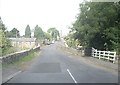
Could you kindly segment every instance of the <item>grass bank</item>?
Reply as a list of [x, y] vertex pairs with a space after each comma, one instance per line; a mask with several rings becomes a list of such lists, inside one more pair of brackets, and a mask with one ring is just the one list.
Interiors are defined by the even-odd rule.
[[13, 68], [13, 66], [18, 68], [21, 67], [30, 62], [40, 55], [40, 51], [36, 51], [38, 52], [31, 52], [26, 56], [23, 57], [18, 60], [13, 62], [14, 63], [6, 64], [2, 64], [3, 69], [4, 68], [7, 68], [12, 66]]
[[10, 47], [2, 49], [1, 48], [2, 52], [1, 50], [2, 54], [1, 55], [3, 56], [8, 54], [13, 53], [17, 51], [17, 48], [13, 47]]
[[39, 56], [40, 52], [32, 52], [30, 53], [26, 56], [22, 58], [18, 61], [13, 64], [15, 64], [19, 65], [30, 61], [34, 59], [34, 58]]

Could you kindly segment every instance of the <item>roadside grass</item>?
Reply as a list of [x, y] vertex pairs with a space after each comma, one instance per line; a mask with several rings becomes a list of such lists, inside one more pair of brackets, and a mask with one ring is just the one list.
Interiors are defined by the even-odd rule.
[[3, 69], [4, 68], [7, 68], [13, 66], [17, 67], [18, 68], [25, 64], [26, 63], [30, 62], [31, 61], [35, 58], [39, 56], [40, 52], [40, 51], [36, 52], [32, 52], [28, 54], [28, 55], [23, 57], [18, 60], [14, 61], [13, 63], [7, 64], [2, 64]]
[[18, 61], [17, 60], [14, 64], [18, 65], [28, 62], [32, 60], [36, 57], [40, 55], [37, 55], [40, 53], [37, 52], [32, 52], [30, 53], [26, 56], [25, 56]]
[[9, 47], [5, 49], [0, 49], [0, 55], [4, 56], [8, 54], [14, 53], [20, 51], [30, 49], [28, 48], [27, 48], [23, 47], [25, 48], [13, 47]]
[[12, 53], [16, 52], [17, 50], [17, 48], [15, 47], [10, 47], [6, 49], [3, 49], [2, 52], [2, 56]]

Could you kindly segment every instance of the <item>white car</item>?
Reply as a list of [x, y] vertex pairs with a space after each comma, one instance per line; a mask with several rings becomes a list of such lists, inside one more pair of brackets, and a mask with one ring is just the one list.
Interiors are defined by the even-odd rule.
[[56, 42], [53, 40], [52, 43], [53, 44]]

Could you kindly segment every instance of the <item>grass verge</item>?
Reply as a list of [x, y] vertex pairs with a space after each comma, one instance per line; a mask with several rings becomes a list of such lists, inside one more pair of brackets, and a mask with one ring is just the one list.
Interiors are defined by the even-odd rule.
[[32, 52], [28, 54], [28, 55], [23, 57], [18, 60], [13, 62], [14, 63], [6, 64], [2, 64], [2, 67], [5, 68], [12, 66], [14, 66], [18, 68], [22, 66], [24, 66], [24, 64], [31, 62], [33, 59], [39, 56], [40, 52], [39, 51], [37, 52]]
[[30, 53], [26, 56], [22, 58], [18, 61], [13, 64], [15, 64], [19, 65], [30, 61], [34, 59], [34, 58], [38, 56], [38, 52], [32, 52]]

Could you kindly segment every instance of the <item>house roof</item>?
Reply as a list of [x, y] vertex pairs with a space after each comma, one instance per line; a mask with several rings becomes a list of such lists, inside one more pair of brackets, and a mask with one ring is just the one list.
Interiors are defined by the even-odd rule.
[[17, 42], [35, 42], [36, 38], [8, 38], [9, 40]]

